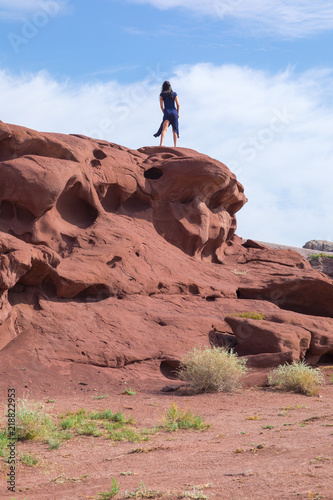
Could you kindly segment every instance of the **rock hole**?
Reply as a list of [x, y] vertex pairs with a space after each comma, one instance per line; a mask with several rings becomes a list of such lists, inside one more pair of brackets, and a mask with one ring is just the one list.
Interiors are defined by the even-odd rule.
[[32, 244], [32, 233], [30, 232], [26, 232], [22, 234], [16, 234], [12, 231], [9, 231], [9, 234], [11, 234], [15, 236], [20, 239], [26, 243]]
[[14, 210], [12, 205], [9, 201], [5, 200], [3, 200], [0, 207], [0, 218], [3, 220], [7, 221], [11, 221], [14, 217]]
[[217, 296], [215, 295], [211, 295], [206, 297], [206, 301], [211, 302], [216, 301]]
[[218, 332], [214, 329], [209, 332], [209, 339], [210, 345], [214, 346], [215, 347], [223, 347], [229, 350], [235, 347], [237, 343], [237, 339], [234, 335], [227, 333], [222, 332]]
[[105, 197], [101, 200], [101, 203], [105, 211], [114, 213], [118, 210], [121, 204], [122, 199], [123, 191], [119, 185], [115, 184], [111, 184], [107, 190]]
[[200, 293], [200, 291], [197, 285], [195, 284], [191, 284], [189, 287], [189, 292], [194, 295], [199, 295]]
[[137, 257], [140, 257], [140, 255], [138, 251], [136, 251], [135, 254]]
[[23, 224], [31, 224], [36, 218], [32, 212], [28, 209], [22, 206], [18, 206], [20, 205], [16, 206], [16, 214], [18, 221], [22, 223]]
[[36, 299], [34, 303], [34, 310], [39, 311], [43, 310], [43, 309], [40, 304], [38, 299], [36, 296]]
[[143, 212], [151, 208], [151, 203], [149, 198], [144, 197], [138, 193], [134, 193], [122, 204], [122, 208], [127, 212], [131, 214], [134, 213]]
[[181, 204], [188, 204], [192, 203], [193, 199], [193, 197], [189, 197], [191, 198], [187, 198], [180, 201]]
[[228, 232], [226, 240], [228, 243], [231, 240], [235, 232], [235, 227], [231, 227]]
[[241, 293], [239, 289], [237, 289], [236, 292], [237, 298], [240, 299], [241, 297]]
[[164, 288], [163, 282], [162, 284], [161, 282], [159, 283], [157, 288], [160, 290], [163, 288]]
[[211, 197], [207, 205], [210, 210], [214, 212], [215, 211], [219, 211], [223, 206], [223, 202], [225, 199], [226, 195], [228, 195], [229, 190], [229, 186], [225, 188], [214, 193]]
[[80, 196], [81, 184], [77, 182], [73, 187], [61, 194], [57, 201], [56, 206], [59, 213], [64, 220], [69, 223], [83, 229], [90, 227], [96, 219], [98, 215], [98, 211], [89, 203]]
[[94, 157], [98, 160], [102, 160], [106, 158], [108, 156], [100, 149], [95, 149], [93, 152]]
[[96, 302], [101, 301], [109, 297], [111, 295], [107, 286], [102, 284], [97, 284], [86, 288], [86, 289], [81, 292], [75, 297], [78, 301], [87, 302]]
[[12, 288], [8, 290], [8, 302], [9, 302], [11, 306], [13, 306], [24, 303], [30, 305], [31, 305], [31, 301], [29, 303], [25, 293], [26, 289], [26, 287], [25, 287], [19, 283], [16, 283]]
[[158, 324], [163, 327], [166, 326], [168, 326], [166, 325], [168, 324], [163, 321], [159, 321]]
[[167, 378], [172, 380], [176, 380], [179, 379], [178, 373], [177, 372], [180, 366], [180, 361], [178, 360], [163, 360], [160, 365], [160, 370], [163, 376]]
[[163, 173], [162, 170], [156, 167], [153, 167], [144, 172], [144, 177], [151, 180], [156, 180], [162, 177]]
[[91, 166], [94, 168], [99, 168], [101, 166], [101, 162], [98, 160], [92, 160], [91, 162]]
[[71, 253], [74, 247], [77, 246], [78, 246], [78, 241], [76, 237], [69, 236], [61, 233], [61, 237], [63, 241], [65, 244], [65, 246], [61, 245], [61, 250], [66, 252]]
[[329, 353], [326, 353], [321, 356], [318, 362], [320, 364], [324, 364], [333, 365], [333, 352]]
[[47, 276], [43, 279], [42, 284], [42, 288], [44, 292], [49, 296], [47, 297], [56, 297], [57, 295], [57, 289], [56, 285], [49, 275]]
[[122, 257], [116, 256], [110, 261], [106, 264], [112, 268], [115, 268], [117, 263], [122, 261]]

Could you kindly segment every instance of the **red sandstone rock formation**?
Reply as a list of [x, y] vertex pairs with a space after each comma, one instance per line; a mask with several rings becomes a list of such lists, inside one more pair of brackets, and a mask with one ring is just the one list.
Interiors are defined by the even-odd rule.
[[[303, 359], [315, 364], [325, 355], [333, 355], [333, 280], [313, 269], [302, 256], [292, 250], [273, 250], [250, 241], [243, 244], [235, 234], [237, 212], [246, 202], [242, 186], [224, 164], [191, 150], [151, 147], [135, 151], [113, 144], [80, 136], [41, 133], [0, 122], [0, 361], [2, 374], [8, 376], [9, 370], [26, 369], [31, 379], [53, 373], [71, 375], [83, 369], [113, 372], [114, 367], [145, 374], [170, 373], [184, 353], [194, 345], [233, 344], [240, 355], [249, 356], [249, 365], [260, 367], [275, 366], [282, 362]], [[253, 311], [265, 314], [264, 321], [235, 317], [231, 314]]]

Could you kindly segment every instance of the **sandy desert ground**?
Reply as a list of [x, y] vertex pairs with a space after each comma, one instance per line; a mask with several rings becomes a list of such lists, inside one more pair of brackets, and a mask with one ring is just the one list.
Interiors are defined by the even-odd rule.
[[[68, 387], [62, 386], [31, 388], [23, 395], [30, 400], [44, 402], [46, 411], [55, 417], [84, 408], [86, 412], [109, 409], [122, 412], [134, 419], [133, 429], [155, 429], [146, 442], [112, 441], [105, 437], [77, 435], [63, 442], [59, 448], [51, 450], [47, 443], [33, 440], [17, 443], [16, 490], [14, 494], [5, 487], [7, 465], [1, 460], [1, 497], [19, 500], [53, 500], [100, 499], [99, 494], [111, 490], [111, 476], [119, 483], [119, 492], [115, 498], [201, 498], [231, 500], [280, 499], [333, 499], [333, 385], [331, 381], [333, 367], [323, 366], [326, 384], [316, 398], [289, 393], [276, 392], [264, 387], [246, 387], [234, 394], [227, 393], [190, 395], [179, 391], [170, 393], [161, 391], [167, 379], [143, 380], [122, 374], [114, 386], [100, 386], [92, 379], [85, 387], [73, 381]], [[202, 416], [205, 423], [210, 424], [207, 430], [181, 430], [168, 432], [161, 427], [164, 415], [173, 403], [181, 409], [191, 409], [194, 414]], [[21, 462], [22, 455], [31, 455], [39, 461], [34, 467]], [[124, 387], [136, 390], [136, 395], [123, 395]]]

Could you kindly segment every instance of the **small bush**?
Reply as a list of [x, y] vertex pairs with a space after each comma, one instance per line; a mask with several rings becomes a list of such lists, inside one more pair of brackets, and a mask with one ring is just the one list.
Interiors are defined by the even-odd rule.
[[49, 449], [52, 450], [59, 449], [62, 442], [58, 435], [49, 439]]
[[320, 253], [316, 254], [311, 254], [308, 258], [309, 261], [316, 260], [318, 260], [320, 258], [332, 258], [333, 260], [333, 255], [331, 254], [323, 253]]
[[119, 484], [112, 476], [112, 482], [111, 489], [110, 491], [106, 491], [98, 494], [98, 500], [110, 500], [116, 496], [118, 494], [119, 490]]
[[97, 437], [101, 435], [102, 433], [98, 428], [96, 424], [88, 422], [86, 422], [82, 424], [82, 425], [77, 431], [78, 434], [80, 435], [93, 436]]
[[282, 365], [272, 370], [268, 376], [268, 382], [270, 386], [281, 390], [294, 392], [309, 396], [313, 396], [318, 394], [321, 385], [323, 384], [324, 380], [323, 376], [320, 371], [307, 365], [304, 360], [300, 362], [294, 362], [291, 364]]
[[124, 395], [128, 395], [132, 396], [136, 395], [136, 391], [130, 388], [125, 388], [122, 393]]
[[86, 418], [86, 410], [81, 408], [75, 412], [68, 412], [62, 420], [60, 424], [62, 429], [64, 430], [76, 428], [81, 425]]
[[[133, 417], [126, 417], [122, 412], [114, 412], [109, 409], [97, 411], [93, 411], [88, 413], [83, 408], [75, 412], [70, 412], [61, 416], [60, 424], [61, 430], [59, 433], [61, 440], [69, 439], [75, 435], [100, 437], [103, 436], [114, 441], [128, 441], [133, 442], [144, 441], [148, 441], [151, 435], [159, 431], [155, 428], [151, 429], [136, 429], [131, 427], [134, 423]], [[52, 449], [59, 447], [60, 440], [54, 439], [52, 442]]]
[[240, 379], [247, 371], [246, 364], [246, 360], [238, 358], [237, 354], [230, 352], [224, 348], [216, 347], [200, 349], [195, 348], [182, 358], [178, 372], [181, 379], [189, 383], [195, 392], [231, 392], [237, 389], [240, 384]]
[[4, 457], [7, 458], [8, 454], [8, 445], [9, 441], [8, 437], [8, 433], [6, 429], [4, 429], [0, 431], [0, 457]]
[[202, 500], [208, 500], [208, 496], [204, 495], [200, 490], [197, 490], [194, 486], [193, 491], [186, 491], [177, 498], [182, 499]]
[[133, 419], [131, 417], [127, 419], [124, 414], [120, 412], [114, 413], [110, 410], [103, 410], [105, 411], [95, 412], [91, 412], [88, 416], [89, 419], [96, 420], [104, 420], [108, 421], [117, 422], [123, 424], [133, 423]]
[[165, 414], [163, 421], [163, 425], [164, 429], [170, 432], [176, 431], [179, 429], [187, 429], [206, 430], [209, 426], [209, 424], [204, 424], [201, 416], [195, 416], [191, 410], [180, 410], [174, 402], [171, 407]]
[[143, 482], [144, 481], [140, 481], [139, 487], [137, 488], [133, 491], [128, 491], [126, 490], [124, 498], [129, 499], [127, 498], [145, 499], [158, 498], [162, 496], [162, 492], [155, 490], [151, 490], [147, 488]]
[[38, 461], [39, 460], [32, 455], [28, 454], [22, 454], [20, 457], [21, 462], [29, 466], [33, 466], [37, 465]]
[[149, 435], [138, 432], [133, 429], [127, 428], [122, 428], [124, 429], [112, 430], [110, 431], [109, 438], [110, 439], [114, 441], [122, 441], [137, 442], [148, 441], [149, 439]]
[[56, 426], [52, 419], [44, 410], [44, 405], [41, 403], [30, 401], [24, 399], [18, 401], [18, 406], [16, 422], [16, 436], [18, 440], [42, 439], [48, 441], [56, 431]]
[[236, 317], [252, 319], [257, 320], [264, 320], [265, 315], [260, 313], [254, 312], [246, 312], [242, 313], [232, 313], [231, 316]]

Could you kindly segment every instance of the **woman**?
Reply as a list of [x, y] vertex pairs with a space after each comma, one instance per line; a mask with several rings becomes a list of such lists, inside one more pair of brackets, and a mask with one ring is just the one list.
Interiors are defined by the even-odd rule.
[[169, 125], [172, 125], [173, 133], [174, 147], [178, 146], [177, 145], [177, 139], [179, 136], [179, 129], [178, 125], [179, 111], [180, 108], [177, 93], [173, 91], [171, 85], [169, 81], [165, 81], [162, 86], [162, 90], [160, 96], [160, 103], [161, 109], [163, 113], [163, 120], [158, 132], [153, 136], [157, 137], [161, 135], [160, 146], [162, 146]]

